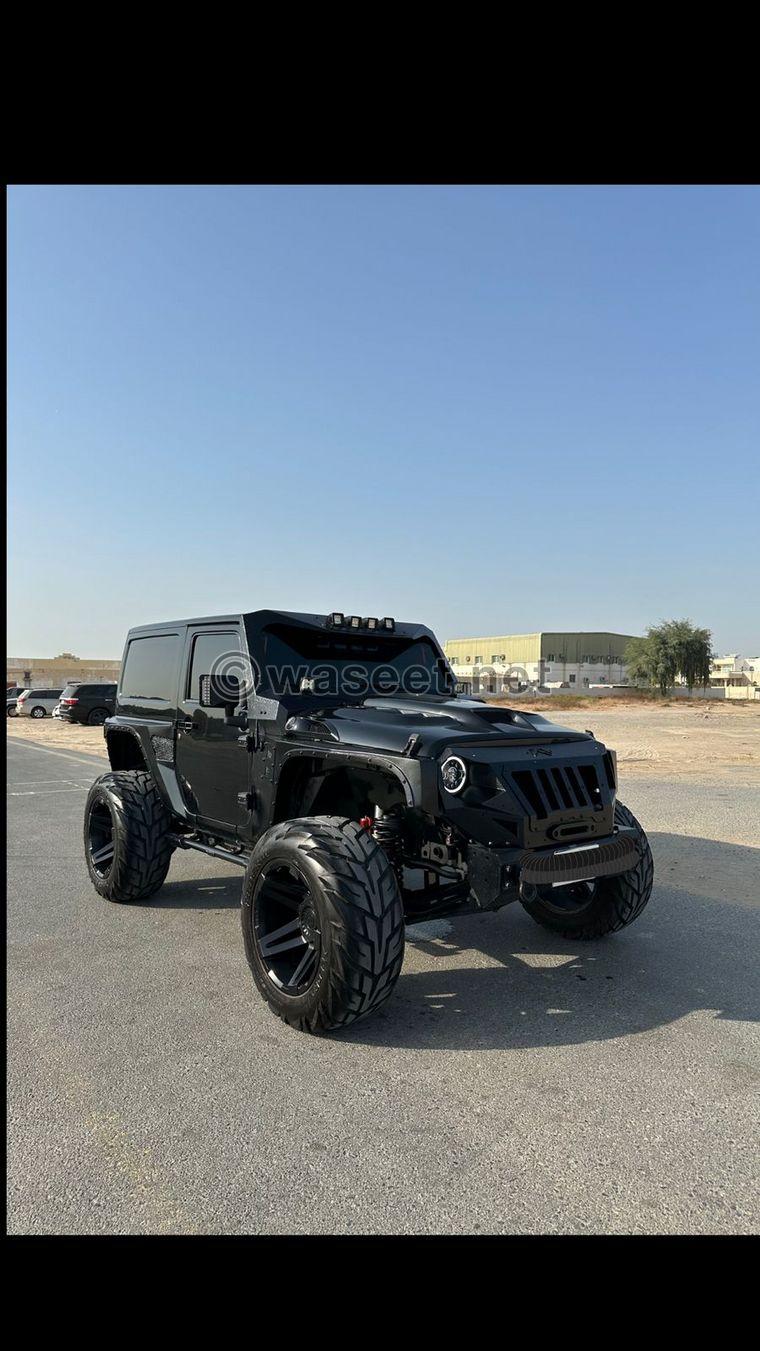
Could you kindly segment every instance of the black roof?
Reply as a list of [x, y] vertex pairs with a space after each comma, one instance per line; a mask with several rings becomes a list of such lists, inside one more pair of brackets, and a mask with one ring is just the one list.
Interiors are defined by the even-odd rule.
[[[325, 626], [329, 617], [327, 614], [262, 609], [248, 612], [171, 620], [134, 627], [129, 630], [129, 637], [158, 633], [164, 633], [175, 629], [201, 625], [213, 625], [254, 621], [258, 627], [277, 619], [321, 627]], [[435, 639], [435, 635], [425, 625], [396, 621], [396, 631], [410, 637], [427, 635]]]

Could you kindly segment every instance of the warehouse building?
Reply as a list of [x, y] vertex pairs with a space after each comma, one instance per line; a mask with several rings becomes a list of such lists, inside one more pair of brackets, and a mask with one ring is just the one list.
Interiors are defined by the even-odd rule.
[[443, 647], [459, 683], [460, 690], [465, 693], [499, 693], [506, 689], [512, 692], [539, 687], [586, 691], [598, 685], [609, 686], [629, 683], [623, 655], [632, 635], [609, 632], [534, 632], [534, 633], [448, 640]]
[[105, 683], [118, 681], [121, 660], [79, 658], [69, 653], [64, 653], [54, 658], [22, 658], [8, 657], [6, 665], [6, 686], [19, 686], [23, 688], [61, 688], [70, 680], [85, 682]]

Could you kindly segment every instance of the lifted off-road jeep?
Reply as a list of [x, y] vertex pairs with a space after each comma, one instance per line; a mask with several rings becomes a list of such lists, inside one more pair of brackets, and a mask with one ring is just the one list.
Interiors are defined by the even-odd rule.
[[89, 875], [99, 894], [114, 902], [143, 901], [162, 887], [175, 848], [198, 850], [243, 867], [242, 922], [247, 958], [261, 995], [285, 1022], [312, 1033], [340, 1027], [373, 1010], [390, 995], [403, 963], [405, 922], [495, 909], [518, 899], [536, 922], [572, 938], [596, 939], [632, 923], [648, 902], [653, 882], [652, 858], [645, 834], [628, 809], [616, 801], [616, 757], [591, 734], [564, 729], [539, 716], [456, 695], [453, 674], [433, 634], [425, 626], [336, 613], [326, 616], [265, 611], [133, 628], [127, 638], [115, 711], [104, 726], [111, 770], [94, 783], [85, 805], [84, 844]]

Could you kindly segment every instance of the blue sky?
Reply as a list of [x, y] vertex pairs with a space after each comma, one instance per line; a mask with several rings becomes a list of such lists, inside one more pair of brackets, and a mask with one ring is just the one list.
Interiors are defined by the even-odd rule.
[[754, 188], [568, 187], [37, 187], [9, 189], [9, 651], [15, 655], [117, 656], [131, 623], [263, 607], [389, 615], [429, 623], [441, 637], [567, 629], [638, 631], [662, 618], [688, 617], [713, 629], [716, 648], [760, 654], [760, 458], [760, 191]]

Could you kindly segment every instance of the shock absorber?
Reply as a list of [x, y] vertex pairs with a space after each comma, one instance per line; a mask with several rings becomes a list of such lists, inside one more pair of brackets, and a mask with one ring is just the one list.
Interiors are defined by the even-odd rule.
[[399, 887], [403, 887], [403, 867], [402, 856], [403, 852], [402, 829], [401, 816], [394, 812], [385, 814], [380, 807], [376, 806], [374, 819], [371, 825], [370, 830], [373, 837], [383, 848], [387, 854], [396, 875]]

